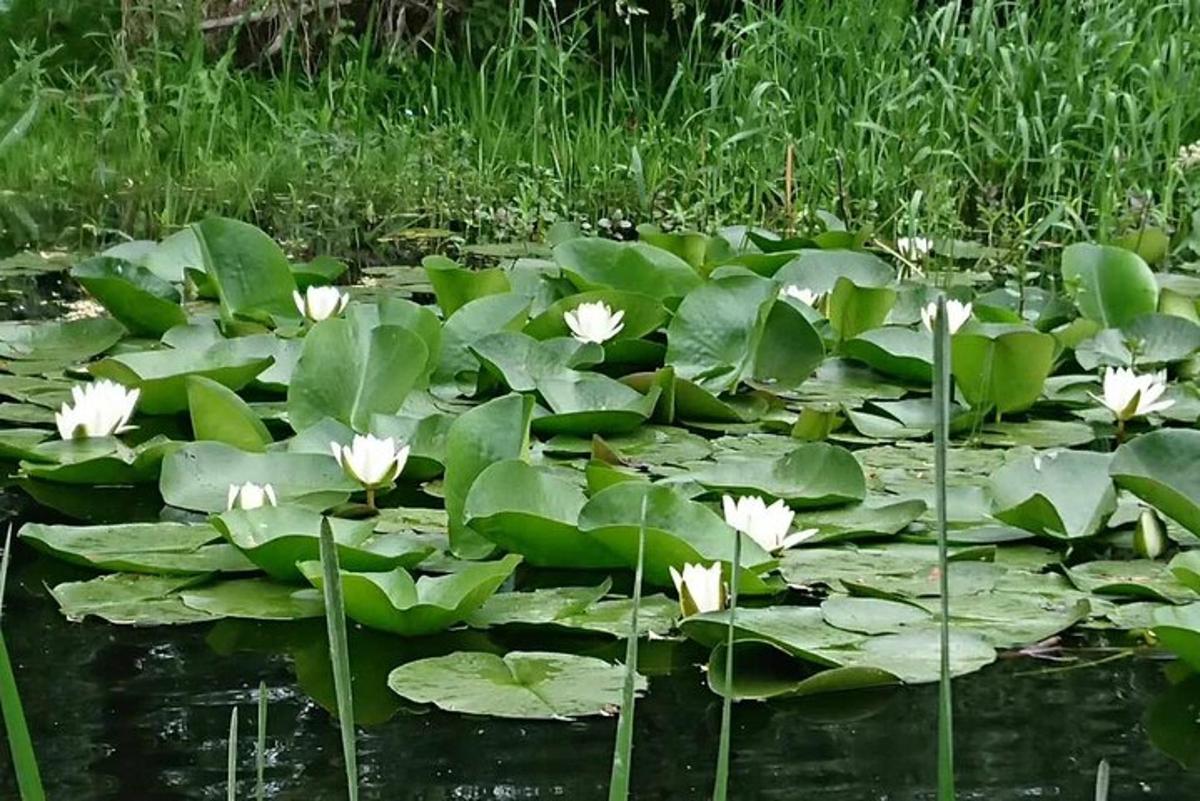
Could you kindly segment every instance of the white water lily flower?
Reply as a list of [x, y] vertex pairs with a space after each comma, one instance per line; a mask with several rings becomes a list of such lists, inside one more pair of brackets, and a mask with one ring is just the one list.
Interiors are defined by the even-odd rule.
[[355, 435], [351, 445], [343, 446], [331, 441], [332, 453], [348, 476], [368, 489], [374, 489], [390, 485], [404, 468], [410, 449], [408, 445], [398, 448], [391, 437], [382, 439], [369, 435]]
[[277, 500], [275, 492], [271, 484], [258, 485], [251, 482], [247, 482], [241, 485], [233, 484], [229, 486], [227, 501], [227, 509], [239, 508], [245, 510], [260, 508], [266, 505], [277, 506]]
[[1130, 419], [1166, 409], [1174, 404], [1174, 400], [1158, 400], [1166, 389], [1166, 371], [1139, 375], [1129, 368], [1116, 368], [1108, 367], [1105, 372], [1103, 382], [1103, 396], [1091, 395], [1112, 412], [1119, 423]]
[[781, 499], [768, 506], [760, 496], [743, 496], [736, 501], [727, 495], [722, 497], [725, 522], [735, 529], [744, 533], [769, 552], [777, 552], [802, 542], [817, 533], [817, 529], [808, 529], [798, 532], [788, 533], [794, 518], [794, 512]]
[[819, 301], [821, 300], [822, 294], [796, 285], [789, 285], [782, 288], [779, 293], [779, 298], [790, 298], [795, 299], [807, 305], [815, 308]]
[[722, 579], [722, 569], [719, 561], [706, 568], [700, 564], [685, 564], [681, 574], [672, 566], [668, 568], [679, 596], [681, 611], [685, 617], [706, 612], [719, 611], [725, 607], [725, 591]]
[[932, 240], [921, 237], [901, 237], [896, 240], [896, 249], [899, 254], [905, 258], [914, 261], [922, 259], [932, 250]]
[[293, 296], [297, 308], [302, 315], [315, 322], [321, 321], [340, 314], [345, 308], [349, 301], [349, 295], [332, 286], [309, 286], [304, 294], [298, 291], [294, 291]]
[[[949, 298], [946, 302], [947, 321], [950, 334], [954, 334], [969, 320], [972, 314], [973, 307], [971, 303], [963, 303]], [[927, 329], [932, 332], [937, 310], [937, 302], [930, 302], [921, 311], [922, 322]]]
[[575, 309], [564, 312], [564, 319], [575, 339], [584, 342], [602, 343], [612, 338], [623, 329], [624, 310], [614, 311], [604, 302], [581, 303]]
[[64, 440], [77, 438], [100, 437], [121, 434], [133, 428], [128, 425], [140, 393], [138, 389], [130, 390], [118, 383], [105, 379], [88, 384], [72, 386], [71, 392], [74, 405], [64, 403], [54, 418], [60, 435]]

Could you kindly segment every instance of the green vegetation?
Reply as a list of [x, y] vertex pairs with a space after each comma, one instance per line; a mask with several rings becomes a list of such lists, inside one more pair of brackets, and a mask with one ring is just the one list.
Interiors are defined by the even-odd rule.
[[[195, 3], [155, 4], [122, 31], [117, 3], [95, 12], [63, 0], [53, 33], [38, 38], [39, 24], [3, 26], [21, 64], [55, 41], [65, 48], [32, 69], [21, 90], [0, 98], [0, 125], [18, 120], [37, 98], [39, 108], [18, 146], [0, 156], [0, 212], [7, 242], [80, 246], [119, 237], [158, 238], [208, 213], [255, 221], [293, 249], [387, 259], [419, 228], [449, 229], [469, 239], [537, 239], [556, 221], [675, 224], [707, 229], [731, 222], [761, 222], [778, 229], [812, 225], [817, 209], [835, 210], [857, 226], [871, 225], [884, 240], [916, 234], [970, 239], [1001, 247], [1019, 265], [1041, 240], [1109, 239], [1152, 222], [1169, 227], [1186, 223], [1199, 198], [1197, 172], [1175, 167], [1180, 148], [1200, 138], [1200, 23], [1194, 3], [1077, 0], [1061, 3], [916, 3], [906, 0], [761, 3], [650, 3], [652, 14], [621, 22], [610, 3], [480, 3], [427, 29], [424, 40], [383, 44], [369, 19], [350, 24], [313, 54], [297, 36], [285, 37], [272, 57], [253, 59], [254, 29], [232, 26], [204, 39]], [[795, 197], [784, 191], [790, 148]]]

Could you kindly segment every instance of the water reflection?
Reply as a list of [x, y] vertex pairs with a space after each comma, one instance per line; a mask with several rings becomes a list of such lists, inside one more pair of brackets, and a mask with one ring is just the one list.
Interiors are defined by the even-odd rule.
[[[330, 715], [333, 695], [322, 621], [271, 624], [223, 621], [216, 624], [139, 630], [94, 623], [68, 624], [44, 597], [43, 585], [74, 577], [74, 568], [25, 554], [17, 561], [5, 626], [51, 797], [77, 799], [223, 799], [229, 708], [242, 708], [243, 798], [252, 794], [254, 719], [258, 683], [265, 680], [270, 695], [268, 777], [274, 799], [341, 798], [340, 742]], [[956, 683], [958, 759], [962, 799], [1089, 798], [1098, 760], [1112, 762], [1114, 797], [1177, 801], [1200, 793], [1200, 774], [1185, 771], [1200, 764], [1200, 678], [1170, 683], [1159, 663], [1125, 660], [1082, 671], [1043, 676], [1018, 676], [1030, 663], [1007, 662]], [[495, 651], [530, 646], [529, 632], [461, 632], [413, 641], [355, 628], [351, 642], [365, 799], [605, 799], [614, 728], [611, 718], [569, 723], [509, 721], [458, 716], [411, 705], [386, 690], [386, 673], [403, 661], [465, 649]], [[933, 799], [936, 705], [933, 687], [737, 706], [733, 795], [734, 799]], [[651, 693], [638, 707], [634, 786], [638, 800], [703, 799], [709, 790], [720, 707], [696, 669], [674, 669], [703, 655], [688, 648], [657, 642], [647, 646], [642, 668], [651, 674]], [[601, 638], [571, 641], [572, 650], [617, 657], [622, 649]], [[0, 798], [15, 796], [6, 753], [0, 757]]]

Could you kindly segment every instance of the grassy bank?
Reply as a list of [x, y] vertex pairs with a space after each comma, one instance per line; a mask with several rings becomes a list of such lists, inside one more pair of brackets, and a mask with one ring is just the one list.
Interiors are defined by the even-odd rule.
[[783, 180], [787, 148], [795, 147], [796, 217], [819, 207], [839, 208], [888, 236], [919, 231], [1013, 245], [1057, 222], [1067, 238], [1109, 235], [1152, 218], [1171, 224], [1188, 217], [1200, 197], [1200, 172], [1173, 168], [1180, 146], [1200, 138], [1200, 3], [1194, 1], [1070, 0], [1052, 3], [919, 3], [885, 0], [794, 1], [772, 12], [751, 1], [719, 20], [696, 9], [678, 20], [635, 20], [629, 27], [587, 5], [562, 18], [549, 3], [481, 21], [467, 14], [452, 31], [414, 49], [382, 50], [342, 36], [312, 71], [287, 41], [276, 56], [249, 68], [242, 52], [212, 52], [199, 34], [179, 35], [182, 17], [134, 42], [110, 32], [88, 64], [48, 59], [11, 101], [0, 121], [11, 120], [37, 95], [41, 109], [25, 137], [0, 156], [0, 210], [8, 243], [87, 245], [96, 238], [155, 236], [205, 213], [220, 213], [253, 221], [297, 246], [384, 255], [398, 236], [418, 227], [449, 228], [474, 238], [524, 239], [557, 219], [653, 219], [703, 227], [744, 220], [786, 225]]

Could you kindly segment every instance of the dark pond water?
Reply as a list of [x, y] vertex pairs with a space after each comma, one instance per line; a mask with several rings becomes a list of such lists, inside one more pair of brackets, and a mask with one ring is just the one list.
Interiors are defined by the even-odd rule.
[[[273, 799], [343, 798], [339, 737], [324, 704], [333, 696], [322, 624], [222, 624], [136, 630], [97, 623], [69, 624], [45, 595], [44, 585], [75, 577], [74, 570], [17, 547], [3, 624], [51, 798], [78, 801], [224, 799], [228, 721], [234, 705], [241, 711], [242, 798], [252, 798], [255, 713], [259, 681], [265, 682], [270, 702], [268, 784]], [[1091, 798], [1096, 764], [1107, 758], [1113, 767], [1113, 798], [1176, 801], [1200, 797], [1200, 773], [1187, 771], [1172, 755], [1200, 765], [1200, 685], [1196, 680], [1171, 688], [1161, 663], [1131, 658], [1068, 673], [1034, 675], [1048, 663], [1014, 658], [956, 683], [956, 743], [961, 799]], [[407, 659], [449, 649], [513, 646], [475, 633], [418, 643], [356, 630], [351, 639], [361, 740], [364, 799], [604, 799], [615, 726], [610, 718], [571, 723], [537, 723], [464, 717], [405, 706], [383, 686], [388, 669]], [[736, 706], [732, 796], [737, 799], [933, 799], [937, 702], [932, 686], [808, 702], [790, 701]], [[652, 677], [650, 694], [638, 704], [634, 784], [637, 799], [703, 799], [709, 790], [720, 708], [697, 669], [684, 666], [695, 654], [650, 647], [643, 668], [652, 673], [674, 661], [674, 673]], [[16, 797], [7, 752], [0, 754], [0, 798]], [[575, 642], [576, 650], [617, 655], [605, 641]]]

